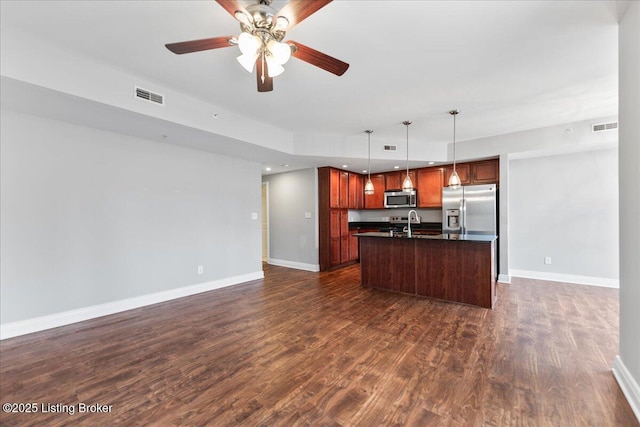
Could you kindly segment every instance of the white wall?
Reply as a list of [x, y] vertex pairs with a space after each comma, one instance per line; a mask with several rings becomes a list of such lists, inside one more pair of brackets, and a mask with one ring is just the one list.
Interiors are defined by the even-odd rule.
[[[509, 221], [510, 275], [618, 287], [618, 204], [617, 149], [605, 149], [558, 155], [511, 160], [509, 164]], [[551, 266], [544, 263], [544, 257], [551, 257]]]
[[620, 128], [619, 155], [620, 206], [620, 351], [614, 366], [614, 373], [634, 410], [636, 415], [640, 421], [640, 257], [640, 2], [630, 2], [629, 8], [620, 23], [619, 34], [619, 106]]
[[[262, 177], [264, 182], [268, 182], [269, 194], [269, 263], [313, 271], [319, 271], [318, 238], [317, 169], [306, 169]], [[305, 213], [310, 213], [310, 218], [305, 218]]]
[[[260, 220], [251, 220], [251, 212], [260, 213], [260, 164], [145, 140], [9, 111], [2, 109], [1, 150], [1, 323], [6, 333], [8, 325], [164, 292], [205, 283], [222, 285], [262, 276]], [[198, 265], [204, 266], [204, 274], [197, 275]]]

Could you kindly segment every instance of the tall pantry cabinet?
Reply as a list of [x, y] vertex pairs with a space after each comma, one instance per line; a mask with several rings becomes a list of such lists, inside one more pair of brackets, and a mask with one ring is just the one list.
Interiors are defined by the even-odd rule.
[[357, 238], [350, 235], [348, 227], [348, 209], [364, 209], [362, 177], [360, 175], [328, 167], [318, 168], [319, 226], [319, 256], [320, 270], [325, 271], [335, 267], [352, 263], [358, 260], [358, 243]]

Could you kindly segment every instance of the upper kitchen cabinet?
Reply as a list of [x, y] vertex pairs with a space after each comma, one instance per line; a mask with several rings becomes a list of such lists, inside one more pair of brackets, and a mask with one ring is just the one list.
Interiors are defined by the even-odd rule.
[[385, 174], [377, 174], [375, 175], [371, 175], [371, 180], [374, 186], [374, 194], [370, 195], [364, 195], [364, 209], [383, 209], [384, 207], [385, 176]]
[[[490, 160], [486, 160], [474, 162], [456, 164], [456, 170], [460, 178], [462, 185], [467, 185], [499, 183], [499, 159], [492, 159]], [[445, 170], [444, 185], [447, 185], [449, 178], [453, 171], [453, 165], [448, 165]]]
[[364, 209], [364, 204], [363, 179], [359, 174], [349, 173], [348, 176], [348, 209]]
[[442, 188], [444, 184], [444, 172], [443, 168], [439, 168], [431, 167], [417, 170], [417, 207], [422, 208], [433, 208], [442, 206]]
[[349, 203], [349, 174], [346, 172], [329, 168], [330, 199], [330, 208], [347, 208]]
[[473, 184], [482, 184], [499, 183], [499, 162], [497, 158], [492, 160], [482, 161], [472, 163], [471, 173], [472, 177]]
[[[401, 190], [404, 179], [406, 175], [406, 170], [402, 171], [388, 172], [384, 174], [385, 178], [385, 191], [397, 190]], [[415, 188], [416, 182], [416, 171], [410, 169], [409, 174]]]
[[[471, 185], [470, 163], [460, 163], [456, 165], [456, 171], [460, 179], [462, 185]], [[444, 186], [448, 185], [450, 177], [454, 170], [453, 165], [449, 165], [445, 168], [444, 181]]]

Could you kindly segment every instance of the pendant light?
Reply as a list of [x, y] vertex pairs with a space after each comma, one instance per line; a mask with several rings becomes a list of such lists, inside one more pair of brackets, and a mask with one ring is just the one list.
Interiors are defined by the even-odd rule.
[[406, 149], [407, 154], [406, 173], [402, 186], [402, 191], [409, 191], [413, 190], [413, 184], [409, 175], [409, 141], [408, 130], [409, 126], [413, 121], [404, 121], [403, 123], [406, 127], [406, 138], [407, 142]]
[[459, 110], [455, 109], [448, 112], [453, 116], [453, 124], [454, 122], [453, 131], [453, 171], [450, 177], [448, 182], [448, 186], [452, 188], [456, 188], [461, 185], [461, 181], [457, 173], [456, 168], [456, 117], [458, 113], [459, 115]]
[[373, 131], [374, 130], [364, 130], [366, 131], [364, 132], [368, 134], [368, 166], [367, 170], [368, 174], [368, 179], [365, 185], [364, 190], [365, 195], [370, 195], [374, 194], [374, 186], [371, 180], [370, 175], [370, 162], [371, 158], [370, 151], [370, 136]]

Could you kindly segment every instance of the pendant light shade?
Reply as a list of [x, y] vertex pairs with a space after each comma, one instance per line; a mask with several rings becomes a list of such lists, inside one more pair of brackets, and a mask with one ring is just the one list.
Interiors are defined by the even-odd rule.
[[365, 185], [364, 190], [365, 195], [370, 195], [374, 194], [375, 190], [373, 183], [371, 180], [370, 175], [370, 162], [371, 158], [370, 151], [370, 136], [373, 131], [374, 130], [365, 130], [365, 131], [368, 135], [368, 166], [367, 170], [368, 174], [368, 179]]
[[409, 137], [408, 130], [409, 126], [413, 121], [404, 121], [403, 123], [406, 127], [406, 138], [407, 142], [406, 151], [407, 156], [406, 171], [406, 175], [403, 182], [402, 187], [402, 191], [409, 191], [413, 190], [413, 184], [411, 179], [409, 175]]
[[450, 177], [448, 182], [448, 186], [452, 188], [456, 188], [461, 185], [461, 181], [457, 173], [456, 168], [456, 117], [458, 113], [459, 115], [459, 110], [456, 109], [449, 112], [453, 117], [453, 161], [454, 159], [453, 166], [453, 171]]

